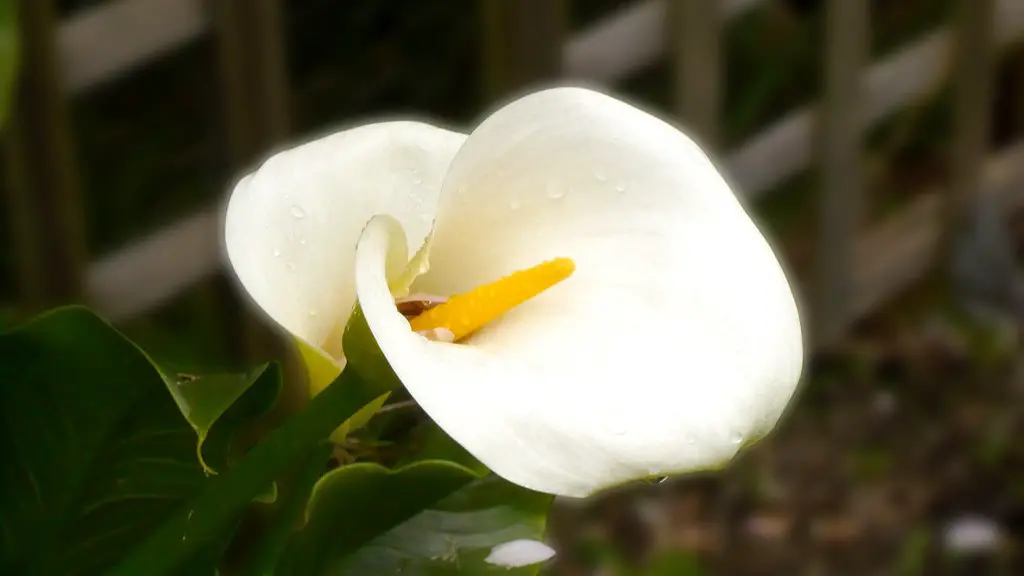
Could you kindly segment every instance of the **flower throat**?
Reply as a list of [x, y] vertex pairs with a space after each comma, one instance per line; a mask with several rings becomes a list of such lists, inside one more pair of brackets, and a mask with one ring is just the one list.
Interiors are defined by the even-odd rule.
[[481, 285], [465, 293], [453, 296], [446, 300], [423, 298], [410, 298], [398, 303], [399, 310], [408, 318], [412, 330], [444, 341], [457, 342], [467, 337], [512, 309], [568, 278], [575, 270], [575, 263], [570, 258], [556, 258], [526, 269], [518, 271], [493, 282]]

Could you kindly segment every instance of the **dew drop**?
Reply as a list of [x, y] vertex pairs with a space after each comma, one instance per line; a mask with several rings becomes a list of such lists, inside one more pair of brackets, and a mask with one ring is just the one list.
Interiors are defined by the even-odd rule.
[[653, 477], [648, 479], [648, 483], [654, 485], [658, 485], [663, 483], [668, 480], [668, 476], [659, 476]]
[[316, 309], [311, 309], [307, 312], [310, 317], [314, 317], [317, 316], [318, 313]]
[[306, 212], [298, 205], [291, 205], [290, 212], [293, 217], [297, 219], [301, 219], [306, 216]]
[[742, 434], [738, 432], [733, 432], [730, 437], [729, 440], [731, 444], [736, 445], [742, 444], [744, 438]]
[[603, 173], [598, 171], [594, 173], [594, 175], [595, 179], [601, 182], [603, 182], [607, 180], [607, 176]]
[[548, 183], [546, 187], [547, 194], [549, 198], [557, 200], [563, 198], [565, 194], [564, 190], [555, 183]]
[[510, 210], [515, 211], [519, 210], [521, 207], [521, 203], [517, 200], [512, 200], [509, 202], [509, 206]]
[[296, 270], [296, 266], [295, 263], [291, 262], [290, 261], [287, 265], [288, 270], [292, 271]]
[[615, 186], [615, 190], [618, 192], [622, 193], [626, 192], [627, 188], [625, 185], [620, 183]]
[[277, 248], [274, 248], [272, 252], [273, 256], [276, 258], [281, 256], [281, 250]]

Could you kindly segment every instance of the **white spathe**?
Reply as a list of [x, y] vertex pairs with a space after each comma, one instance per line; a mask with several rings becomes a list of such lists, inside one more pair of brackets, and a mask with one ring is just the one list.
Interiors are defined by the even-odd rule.
[[431, 231], [444, 175], [453, 156], [465, 140], [465, 135], [417, 122], [395, 121], [363, 126], [335, 133], [274, 155], [251, 174], [241, 179], [231, 194], [225, 216], [226, 252], [232, 267], [247, 293], [271, 318], [295, 336], [342, 362], [341, 335], [355, 302], [354, 263], [356, 242], [369, 219], [383, 213], [401, 220], [412, 251], [420, 247]]
[[[228, 253], [243, 285], [268, 314], [297, 336], [339, 358], [330, 337], [346, 319], [356, 295], [381, 350], [404, 385], [437, 424], [494, 472], [525, 487], [558, 495], [583, 496], [636, 479], [718, 467], [730, 460], [740, 447], [770, 432], [791, 398], [802, 372], [803, 346], [799, 315], [790, 286], [773, 251], [710, 160], [691, 139], [665, 122], [609, 96], [575, 87], [535, 92], [504, 106], [482, 122], [467, 138], [419, 124], [382, 124], [346, 131], [313, 144], [319, 155], [295, 149], [275, 165], [273, 160], [236, 188], [228, 211]], [[429, 237], [429, 221], [435, 220], [428, 254], [429, 270], [414, 280], [411, 291], [444, 295], [459, 293], [554, 257], [573, 258], [577, 269], [569, 279], [504, 315], [461, 344], [428, 341], [413, 332], [395, 308], [388, 284], [395, 260], [404, 261]], [[304, 213], [305, 245], [286, 242], [297, 221], [290, 212], [296, 201]], [[308, 318], [311, 308], [331, 314], [319, 322]], [[289, 245], [288, 258], [273, 255], [278, 244]], [[391, 192], [385, 201], [374, 196], [383, 187]], [[432, 178], [404, 178], [412, 170]]]

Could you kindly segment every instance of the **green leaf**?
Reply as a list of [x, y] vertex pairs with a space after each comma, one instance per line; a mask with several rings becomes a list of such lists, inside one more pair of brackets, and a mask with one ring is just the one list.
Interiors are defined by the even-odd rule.
[[306, 505], [315, 486], [325, 469], [328, 460], [333, 450], [333, 443], [325, 442], [314, 447], [285, 484], [284, 495], [267, 532], [261, 539], [249, 561], [245, 574], [262, 575], [272, 574], [286, 548], [292, 534], [296, 530], [305, 522]]
[[[206, 483], [206, 476], [196, 457], [196, 434], [175, 404], [161, 375], [144, 354], [118, 332], [86, 309], [75, 307], [52, 311], [13, 331], [0, 335], [0, 448], [6, 459], [0, 478], [0, 574], [91, 574], [113, 564], [125, 552], [177, 511]], [[273, 401], [279, 384], [276, 370], [259, 374], [262, 402]], [[224, 422], [211, 425], [211, 443], [226, 446], [232, 429]], [[230, 420], [238, 422], [250, 408], [267, 409], [256, 402], [234, 413]]]
[[353, 371], [345, 370], [334, 382], [313, 398], [304, 410], [273, 431], [227, 472], [211, 478], [201, 492], [173, 517], [163, 524], [121, 562], [111, 574], [115, 576], [161, 576], [180, 568], [183, 562], [201, 551], [231, 527], [241, 511], [263, 488], [284, 475], [309, 454], [311, 448], [325, 440], [338, 425], [380, 396]]
[[[215, 473], [218, 466], [230, 461], [230, 436], [221, 436], [228, 441], [209, 446], [204, 446], [215, 427], [224, 422], [230, 430], [241, 422], [263, 414], [275, 403], [280, 390], [280, 379], [268, 379], [263, 382], [278, 384], [274, 386], [265, 386], [246, 394], [266, 369], [265, 365], [244, 374], [201, 374], [161, 371], [161, 375], [180, 411], [197, 434], [196, 454], [201, 464], [208, 473]], [[215, 466], [210, 466], [203, 454], [214, 454]]]
[[495, 546], [519, 539], [540, 540], [544, 534], [547, 512], [553, 497], [521, 488], [492, 475], [481, 478], [465, 467], [446, 461], [420, 461], [392, 471], [375, 464], [360, 463], [336, 469], [323, 477], [316, 487], [307, 509], [307, 524], [293, 538], [277, 574], [374, 576], [396, 574], [503, 574], [517, 576], [537, 574], [538, 565], [512, 569], [491, 565], [485, 561]]
[[19, 42], [18, 38], [16, 0], [0, 0], [0, 126], [5, 125], [15, 86], [18, 63]]
[[426, 508], [476, 479], [476, 475], [466, 468], [450, 462], [432, 461], [416, 463], [393, 471], [373, 463], [358, 463], [338, 468], [323, 476], [316, 485], [307, 507], [307, 524], [294, 536], [278, 574], [311, 575], [336, 574], [342, 560], [361, 546], [408, 520]]
[[[417, 575], [468, 574], [500, 574], [518, 576], [534, 575], [540, 570], [540, 564], [509, 569], [485, 562], [495, 546], [520, 539], [540, 540], [544, 537], [547, 513], [553, 497], [516, 486], [493, 474], [474, 481], [369, 542], [344, 560], [336, 569], [322, 574], [371, 576], [401, 574]], [[385, 500], [390, 496], [383, 494], [377, 497]]]

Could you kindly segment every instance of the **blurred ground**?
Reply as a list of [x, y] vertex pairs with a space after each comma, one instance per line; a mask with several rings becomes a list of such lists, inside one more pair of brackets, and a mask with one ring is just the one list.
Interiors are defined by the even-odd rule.
[[[879, 326], [834, 357], [816, 362], [794, 408], [777, 431], [719, 473], [645, 486], [608, 496], [584, 508], [561, 505], [553, 530], [567, 550], [554, 574], [587, 574], [595, 562], [632, 565], [624, 574], [632, 574], [670, 548], [688, 552], [699, 567], [692, 574], [1019, 574], [1024, 568], [1017, 544], [1024, 533], [1024, 451], [1015, 440], [1024, 429], [1024, 365], [1007, 333], [959, 326], [950, 318], [934, 315]], [[984, 552], [970, 559], [957, 552], [974, 533]], [[674, 574], [683, 572], [651, 570], [650, 574]]]

